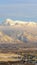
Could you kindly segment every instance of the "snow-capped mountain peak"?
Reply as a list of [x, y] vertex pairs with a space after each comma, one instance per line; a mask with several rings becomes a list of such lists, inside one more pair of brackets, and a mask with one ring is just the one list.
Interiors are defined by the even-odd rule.
[[8, 19], [7, 19], [2, 23], [5, 25], [14, 25], [15, 24], [14, 20]]
[[37, 26], [37, 23], [32, 21], [33, 22], [29, 21], [31, 22], [26, 21], [14, 20], [16, 21], [9, 19], [7, 19], [1, 24], [7, 26], [17, 25], [21, 25], [33, 27]]

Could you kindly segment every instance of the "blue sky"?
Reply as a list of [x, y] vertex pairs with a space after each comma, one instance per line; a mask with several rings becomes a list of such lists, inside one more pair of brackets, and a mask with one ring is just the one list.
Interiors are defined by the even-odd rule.
[[5, 20], [3, 19], [10, 18], [16, 20], [16, 19], [19, 20], [24, 20], [33, 21], [37, 21], [37, 0], [0, 0], [0, 21]]

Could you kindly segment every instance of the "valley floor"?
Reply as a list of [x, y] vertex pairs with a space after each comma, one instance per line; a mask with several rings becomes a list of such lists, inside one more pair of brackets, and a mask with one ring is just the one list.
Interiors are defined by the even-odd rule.
[[0, 65], [37, 65], [37, 47], [35, 50], [35, 48], [31, 50], [31, 48], [25, 48], [27, 49], [22, 49], [22, 52], [20, 48], [19, 52], [17, 49], [17, 51], [15, 50], [17, 52], [12, 52], [14, 53], [11, 52], [5, 53], [1, 52], [3, 53], [0, 52]]

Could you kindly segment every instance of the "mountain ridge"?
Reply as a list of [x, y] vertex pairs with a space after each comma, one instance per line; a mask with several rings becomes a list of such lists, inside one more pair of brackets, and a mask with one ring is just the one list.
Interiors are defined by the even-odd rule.
[[1, 25], [9, 26], [16, 25], [21, 25], [32, 26], [37, 26], [37, 22], [30, 21], [30, 22], [17, 20], [5, 19], [7, 20], [3, 21]]

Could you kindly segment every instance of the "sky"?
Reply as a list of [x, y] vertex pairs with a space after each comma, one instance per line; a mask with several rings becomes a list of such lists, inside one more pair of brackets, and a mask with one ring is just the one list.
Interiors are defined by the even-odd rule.
[[33, 21], [37, 21], [37, 0], [0, 0], [0, 21], [3, 21], [4, 19], [9, 18], [15, 20], [20, 20]]

